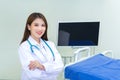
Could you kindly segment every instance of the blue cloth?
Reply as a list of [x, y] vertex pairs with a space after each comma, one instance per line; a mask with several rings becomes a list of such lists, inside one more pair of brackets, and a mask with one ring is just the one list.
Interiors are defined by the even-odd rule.
[[64, 75], [66, 79], [75, 80], [120, 80], [120, 60], [110, 58], [101, 54], [97, 54], [99, 55], [96, 55], [83, 61], [77, 63], [66, 67], [65, 70], [65, 71]]

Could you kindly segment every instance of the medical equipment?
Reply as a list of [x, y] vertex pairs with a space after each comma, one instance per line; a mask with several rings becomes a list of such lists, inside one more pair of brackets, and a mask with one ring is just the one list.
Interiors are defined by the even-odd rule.
[[[65, 67], [66, 66], [76, 63], [74, 62], [78, 62], [78, 61], [84, 59], [88, 57], [90, 57], [90, 50], [91, 52], [90, 47], [82, 47], [78, 49], [73, 53], [75, 55], [71, 56], [62, 56], [64, 63]], [[83, 58], [82, 53], [83, 55], [83, 51], [84, 53], [85, 51], [84, 56], [88, 56]], [[81, 58], [82, 58], [83, 59], [81, 59]]]
[[82, 47], [84, 48], [80, 48], [74, 52], [74, 57], [75, 61], [73, 62], [76, 62], [80, 60], [81, 58], [81, 52], [86, 51], [87, 51], [86, 54], [87, 52], [87, 57], [90, 57], [90, 47]]
[[[111, 50], [106, 50], [108, 51], [105, 51], [101, 53], [93, 55], [89, 57], [85, 58], [81, 60], [76, 61], [76, 62], [69, 65], [66, 65], [65, 68], [64, 72], [65, 78], [65, 80], [119, 80], [120, 78], [120, 60], [118, 59], [113, 59], [113, 54]], [[109, 54], [110, 56], [107, 55]]]
[[[28, 40], [27, 40], [30, 46], [30, 49], [33, 54], [34, 52], [33, 48], [34, 46], [37, 50], [41, 50], [35, 45], [32, 45], [30, 41]], [[47, 43], [47, 41], [46, 43], [43, 39], [43, 41], [47, 46], [51, 52], [52, 56], [53, 56], [53, 60], [55, 60], [54, 52], [53, 51], [49, 45]]]

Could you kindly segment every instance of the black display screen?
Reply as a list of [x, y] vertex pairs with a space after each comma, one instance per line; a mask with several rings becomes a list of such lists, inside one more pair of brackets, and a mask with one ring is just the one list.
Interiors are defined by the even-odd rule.
[[58, 34], [58, 46], [97, 46], [98, 44], [99, 30], [99, 26], [100, 22], [61, 22], [59, 23]]

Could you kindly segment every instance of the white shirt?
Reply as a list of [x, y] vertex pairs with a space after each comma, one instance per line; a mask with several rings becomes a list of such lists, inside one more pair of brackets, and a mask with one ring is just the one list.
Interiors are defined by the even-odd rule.
[[[30, 43], [29, 45], [28, 41], [25, 41], [20, 45], [18, 50], [20, 59], [22, 66], [22, 76], [21, 80], [57, 80], [57, 77], [62, 70], [63, 68], [63, 63], [61, 57], [56, 48], [53, 42], [47, 41], [46, 41], [48, 45], [49, 45], [52, 50], [54, 54], [55, 60], [53, 60], [53, 56], [50, 50], [46, 44], [45, 44], [43, 40], [40, 39], [40, 44], [39, 44], [30, 36], [28, 39], [32, 45], [34, 45], [38, 47], [39, 47], [40, 50], [39, 50], [34, 47], [32, 48], [34, 52], [33, 54], [30, 48]], [[33, 60], [38, 60], [40, 63], [44, 65], [45, 69], [45, 71], [43, 70], [37, 69], [33, 70], [29, 70], [28, 64], [29, 66], [30, 62], [31, 61], [35, 61]]]

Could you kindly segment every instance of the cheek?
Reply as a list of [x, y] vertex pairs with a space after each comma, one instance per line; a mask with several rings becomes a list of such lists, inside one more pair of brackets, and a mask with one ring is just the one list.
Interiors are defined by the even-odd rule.
[[46, 31], [46, 28], [43, 30]]
[[31, 27], [31, 30], [34, 31], [39, 30], [39, 28], [37, 27]]
[[46, 28], [43, 28], [44, 33], [46, 30]]
[[38, 29], [33, 28], [32, 27], [30, 31], [33, 35]]

